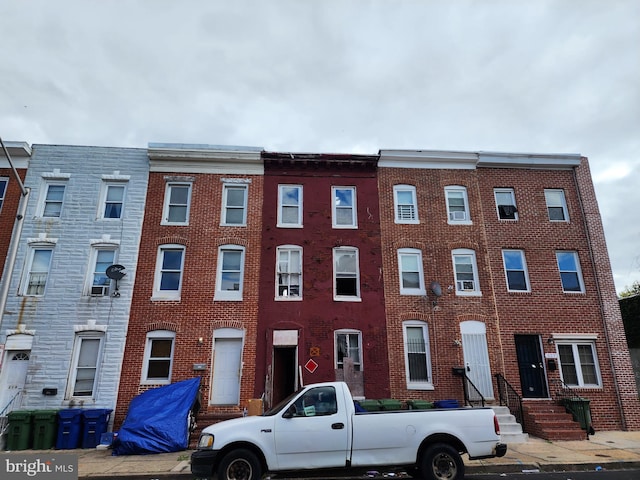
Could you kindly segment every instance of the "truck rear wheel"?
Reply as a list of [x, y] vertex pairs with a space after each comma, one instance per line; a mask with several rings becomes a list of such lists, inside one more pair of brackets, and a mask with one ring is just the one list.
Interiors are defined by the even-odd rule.
[[464, 476], [464, 463], [458, 451], [453, 447], [444, 443], [438, 443], [428, 447], [422, 455], [420, 469], [422, 474], [426, 480], [463, 480]]
[[218, 480], [259, 480], [262, 475], [260, 463], [255, 454], [249, 450], [245, 449], [239, 449], [229, 452], [224, 456], [219, 465], [217, 475]]

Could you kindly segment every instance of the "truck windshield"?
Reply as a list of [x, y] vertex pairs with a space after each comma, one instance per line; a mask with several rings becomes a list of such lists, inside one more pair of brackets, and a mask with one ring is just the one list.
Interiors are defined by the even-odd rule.
[[290, 402], [290, 400], [300, 392], [300, 390], [297, 391], [291, 394], [284, 399], [282, 400], [270, 409], [263, 413], [263, 416], [271, 416], [275, 415], [283, 409], [286, 404]]

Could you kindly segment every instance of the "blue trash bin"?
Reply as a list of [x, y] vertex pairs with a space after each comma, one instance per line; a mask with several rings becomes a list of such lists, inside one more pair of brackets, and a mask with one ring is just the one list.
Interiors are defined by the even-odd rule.
[[443, 400], [439, 400], [435, 402], [435, 407], [438, 408], [447, 408], [451, 409], [455, 408], [459, 408], [459, 404], [457, 400], [455, 399], [447, 399]]
[[83, 420], [82, 448], [95, 448], [100, 442], [102, 434], [106, 432], [108, 427], [109, 418], [112, 411], [111, 409], [89, 409], [82, 412]]
[[58, 429], [55, 449], [74, 449], [78, 448], [80, 441], [82, 410], [80, 409], [66, 409], [58, 411]]

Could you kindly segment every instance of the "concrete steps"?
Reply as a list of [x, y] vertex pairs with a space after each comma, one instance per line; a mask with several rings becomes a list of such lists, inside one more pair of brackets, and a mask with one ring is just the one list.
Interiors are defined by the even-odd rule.
[[491, 407], [496, 414], [500, 428], [501, 437], [501, 441], [506, 444], [521, 443], [527, 443], [529, 436], [527, 433], [523, 433], [522, 426], [517, 422], [515, 417], [510, 412], [508, 407], [493, 405]]

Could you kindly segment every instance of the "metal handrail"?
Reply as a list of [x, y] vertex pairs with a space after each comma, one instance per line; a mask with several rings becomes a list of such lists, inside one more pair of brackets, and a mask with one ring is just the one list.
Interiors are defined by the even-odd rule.
[[9, 401], [5, 407], [0, 412], [0, 417], [5, 416], [10, 412], [9, 407], [11, 407], [13, 403], [16, 399], [21, 393], [22, 392], [17, 392]]
[[522, 397], [517, 392], [509, 383], [503, 375], [498, 372], [495, 376], [497, 382], [498, 388], [500, 405], [508, 407], [510, 412], [515, 417], [517, 422], [521, 425], [523, 433], [527, 433], [523, 409]]
[[[474, 402], [480, 402], [482, 407], [486, 406], [485, 405], [485, 398], [479, 390], [473, 383], [470, 378], [466, 375], [466, 371], [462, 368], [452, 368], [453, 375], [460, 376], [462, 382], [465, 405], [474, 406]], [[469, 390], [476, 394], [478, 398], [476, 399], [471, 399], [469, 394]]]

